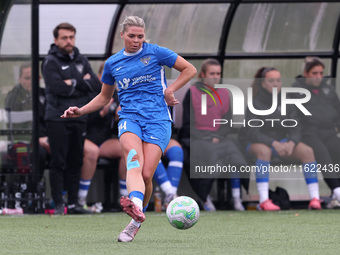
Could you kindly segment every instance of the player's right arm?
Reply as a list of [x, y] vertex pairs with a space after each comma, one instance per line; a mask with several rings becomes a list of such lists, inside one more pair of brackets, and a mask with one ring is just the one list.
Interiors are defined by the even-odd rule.
[[63, 115], [61, 115], [61, 118], [75, 118], [98, 110], [105, 106], [107, 104], [108, 104], [111, 99], [112, 98], [115, 87], [114, 86], [103, 83], [102, 88], [100, 93], [87, 104], [80, 108], [76, 107], [77, 106], [72, 106], [65, 110]]

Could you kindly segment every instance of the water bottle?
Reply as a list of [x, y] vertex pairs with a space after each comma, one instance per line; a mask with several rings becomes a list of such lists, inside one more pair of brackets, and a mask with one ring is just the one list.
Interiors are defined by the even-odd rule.
[[8, 207], [8, 203], [9, 189], [7, 182], [3, 181], [1, 184], [0, 191], [0, 208], [6, 208]]
[[162, 212], [162, 204], [161, 193], [159, 188], [158, 185], [155, 189], [154, 196], [154, 204], [155, 204], [154, 208], [155, 212]]
[[36, 201], [35, 212], [38, 213], [44, 213], [45, 209], [45, 186], [44, 182], [39, 182], [37, 185], [36, 191], [34, 197], [35, 203]]
[[27, 210], [23, 212], [27, 213], [32, 213], [34, 212], [33, 203], [33, 196], [32, 192], [28, 192], [27, 195], [27, 200], [26, 207], [23, 209]]
[[21, 198], [20, 203], [21, 201], [20, 206], [25, 212], [27, 209], [27, 200], [26, 196], [27, 190], [27, 184], [25, 178], [25, 176], [23, 175], [21, 176], [20, 177], [20, 181], [19, 185], [20, 191], [20, 200]]
[[14, 185], [13, 186], [12, 191], [14, 195], [14, 208], [17, 209], [21, 208], [21, 203], [22, 197], [21, 195], [20, 184], [16, 182], [12, 184]]

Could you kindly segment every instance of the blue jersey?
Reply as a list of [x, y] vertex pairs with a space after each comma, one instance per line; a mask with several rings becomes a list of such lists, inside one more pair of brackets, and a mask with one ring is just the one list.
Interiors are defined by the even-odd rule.
[[102, 82], [109, 85], [113, 85], [117, 82], [118, 90], [118, 96], [120, 101], [121, 109], [119, 113], [119, 118], [124, 118], [143, 121], [154, 122], [161, 120], [171, 120], [170, 112], [168, 107], [164, 98], [164, 92], [167, 86], [165, 77], [164, 64], [170, 68], [175, 64], [178, 55], [174, 52], [166, 48], [156, 45], [147, 43], [143, 43], [142, 49], [134, 53], [128, 53], [122, 50], [109, 58], [105, 63], [104, 69], [102, 77]]

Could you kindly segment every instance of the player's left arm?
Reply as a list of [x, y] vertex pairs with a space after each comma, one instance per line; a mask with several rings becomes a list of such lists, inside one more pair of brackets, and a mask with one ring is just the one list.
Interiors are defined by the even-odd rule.
[[175, 98], [173, 93], [181, 88], [186, 84], [195, 76], [197, 72], [196, 68], [182, 57], [178, 55], [178, 56], [175, 63], [172, 68], [174, 68], [180, 72], [180, 74], [174, 82], [165, 90], [164, 95], [166, 101], [169, 106], [173, 106], [180, 103], [179, 102], [176, 98]]

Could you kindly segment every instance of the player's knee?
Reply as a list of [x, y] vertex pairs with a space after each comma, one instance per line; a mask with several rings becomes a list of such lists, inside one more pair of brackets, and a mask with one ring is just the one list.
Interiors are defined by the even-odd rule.
[[84, 158], [88, 159], [86, 160], [96, 161], [98, 160], [99, 154], [99, 148], [97, 147], [91, 147], [93, 148], [89, 148], [85, 149], [84, 147]]
[[301, 143], [300, 144], [301, 146], [299, 147], [299, 151], [301, 159], [299, 159], [306, 162], [307, 161], [312, 162], [310, 161], [315, 161], [315, 158], [313, 149], [309, 146], [305, 144]]
[[152, 182], [153, 176], [151, 173], [147, 173], [143, 172], [142, 174], [144, 182], [146, 185]]
[[138, 159], [138, 155], [135, 149], [131, 149], [128, 154], [126, 162], [127, 167], [127, 171], [131, 170], [131, 169], [140, 167], [140, 164]]
[[271, 148], [267, 147], [269, 146], [263, 145], [261, 146], [257, 146], [255, 150], [254, 149], [254, 154], [255, 154], [257, 158], [266, 158], [270, 159], [270, 158], [272, 154]]

